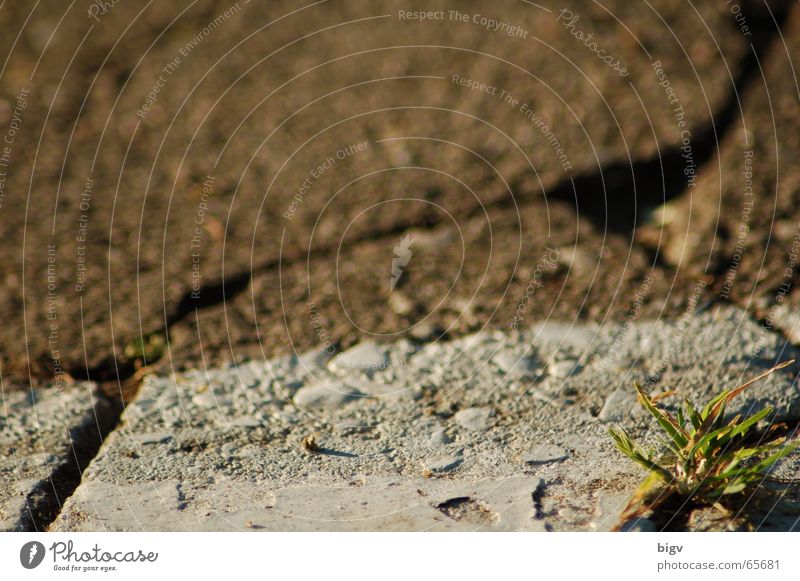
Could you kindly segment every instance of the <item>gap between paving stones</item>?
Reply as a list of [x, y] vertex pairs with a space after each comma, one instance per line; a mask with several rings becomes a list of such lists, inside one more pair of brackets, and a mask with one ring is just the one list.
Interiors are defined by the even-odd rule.
[[60, 390], [48, 387], [38, 389], [2, 391], [0, 412], [0, 483], [2, 490], [0, 497], [0, 531], [44, 531], [58, 515], [64, 503], [81, 483], [83, 471], [96, 456], [108, 434], [117, 427], [122, 406], [99, 392], [94, 384], [84, 383]]

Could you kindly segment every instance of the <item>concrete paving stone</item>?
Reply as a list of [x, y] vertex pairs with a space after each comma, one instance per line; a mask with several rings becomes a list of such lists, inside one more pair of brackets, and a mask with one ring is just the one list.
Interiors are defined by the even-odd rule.
[[54, 388], [3, 390], [0, 394], [0, 520], [0, 531], [36, 530], [58, 507], [53, 495], [54, 491], [63, 498], [68, 493], [64, 487], [78, 484], [81, 466], [92, 458], [86, 455], [99, 447], [104, 433], [116, 419], [114, 407], [103, 398], [97, 397], [95, 384], [82, 383], [59, 390]]
[[[176, 481], [123, 487], [99, 481], [90, 483], [75, 496], [72, 502], [73, 511], [59, 521], [56, 530], [94, 530], [99, 523], [103, 531], [184, 530], [187, 525], [193, 530], [228, 531], [282, 531], [296, 529], [310, 531], [506, 531], [537, 529], [530, 500], [531, 491], [536, 488], [538, 479], [523, 476], [499, 481], [485, 480], [467, 484], [444, 480], [380, 478], [366, 482], [354, 482], [339, 486], [307, 485], [279, 486], [268, 483], [245, 487], [221, 481], [195, 488], [182, 485]], [[106, 518], [103, 504], [121, 508]], [[100, 514], [104, 514], [102, 524], [95, 520]]]
[[[355, 398], [319, 412], [296, 405], [297, 395], [321, 381], [349, 379], [341, 370], [324, 369], [313, 379], [301, 373], [292, 357], [252, 361], [167, 377], [150, 377], [124, 415], [125, 423], [109, 437], [52, 528], [63, 530], [608, 530], [614, 523], [644, 472], [614, 450], [601, 410], [613, 392], [633, 391], [632, 379], [655, 378], [649, 388], [656, 393], [672, 387], [679, 395], [664, 401], [668, 406], [685, 397], [700, 404], [722, 389], [757, 375], [775, 362], [796, 357], [799, 352], [737, 308], [727, 306], [701, 312], [678, 322], [589, 325], [598, 340], [584, 345], [582, 373], [558, 380], [573, 395], [555, 408], [530, 396], [531, 380], [510, 377], [490, 362], [498, 345], [512, 353], [529, 352], [540, 361], [560, 356], [555, 342], [538, 342], [536, 327], [505, 336], [483, 334], [424, 346], [442, 365], [434, 372], [409, 357], [402, 382], [421, 387], [420, 399]], [[731, 413], [774, 404], [781, 419], [800, 419], [797, 365], [752, 386], [732, 408]], [[614, 419], [646, 446], [656, 444], [657, 428], [646, 413], [631, 407]], [[613, 337], [616, 348], [638, 363], [624, 375], [607, 365], [607, 349]], [[493, 410], [490, 423], [482, 422], [480, 430], [463, 430], [456, 425], [479, 410]], [[197, 390], [211, 391], [227, 404], [210, 409], [193, 401]], [[403, 340], [381, 344], [390, 358], [407, 352]], [[364, 381], [360, 370], [350, 370], [351, 379]], [[379, 384], [383, 370], [369, 380]], [[303, 444], [313, 434], [313, 448]]]

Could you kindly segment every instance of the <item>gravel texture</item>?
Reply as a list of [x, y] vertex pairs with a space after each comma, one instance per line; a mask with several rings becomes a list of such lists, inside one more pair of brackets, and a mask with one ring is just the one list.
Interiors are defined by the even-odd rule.
[[[736, 307], [724, 307], [699, 313], [675, 323], [633, 322], [629, 325], [583, 326], [546, 323], [514, 334], [481, 333], [458, 340], [420, 344], [404, 340], [375, 347], [395, 364], [377, 369], [353, 369], [305, 355], [147, 379], [139, 397], [126, 408], [123, 426], [108, 439], [52, 528], [56, 530], [408, 530], [604, 530], [611, 527], [643, 472], [613, 449], [607, 433], [609, 419], [624, 424], [636, 438], [653, 443], [654, 426], [628, 396], [636, 379], [656, 393], [670, 387], [697, 403], [798, 353], [776, 334], [764, 330]], [[753, 386], [730, 412], [755, 410], [769, 401], [784, 420], [800, 419], [800, 399], [795, 366]], [[533, 377], [504, 371], [493, 363], [501, 353], [503, 360], [520, 356], [540, 363]], [[558, 361], [570, 361], [572, 373], [561, 373]], [[367, 352], [357, 346], [351, 355]]]
[[52, 388], [2, 391], [0, 413], [0, 531], [15, 531], [39, 528], [39, 523], [58, 509], [59, 497], [52, 492], [63, 491], [79, 482], [81, 470], [101, 444], [104, 432], [115, 420], [119, 411], [104, 398], [96, 396], [94, 385], [87, 383], [73, 386], [60, 391]]

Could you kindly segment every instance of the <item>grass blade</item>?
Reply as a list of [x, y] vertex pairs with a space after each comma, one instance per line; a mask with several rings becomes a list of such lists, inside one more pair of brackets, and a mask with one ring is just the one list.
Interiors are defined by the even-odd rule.
[[689, 436], [681, 426], [679, 426], [675, 419], [666, 412], [656, 406], [638, 383], [634, 384], [637, 391], [639, 401], [656, 420], [669, 435], [675, 444], [680, 447], [685, 446], [689, 440]]
[[794, 363], [796, 360], [790, 360], [773, 367], [767, 371], [761, 374], [730, 391], [723, 392], [723, 394], [714, 399], [707, 407], [708, 411], [707, 416], [698, 431], [705, 431], [710, 427], [723, 410], [727, 402], [741, 393], [747, 388], [762, 379], [769, 376], [775, 372], [788, 366]]

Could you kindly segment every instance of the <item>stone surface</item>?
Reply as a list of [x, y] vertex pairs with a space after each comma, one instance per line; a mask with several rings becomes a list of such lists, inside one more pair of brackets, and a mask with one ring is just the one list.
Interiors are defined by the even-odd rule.
[[0, 393], [2, 404], [0, 408], [0, 531], [36, 530], [49, 520], [58, 509], [55, 493], [64, 498], [79, 481], [82, 464], [89, 461], [99, 447], [106, 429], [116, 421], [117, 413], [113, 405], [96, 395], [96, 386], [87, 382], [58, 390], [49, 386], [41, 389], [21, 389]]
[[[93, 531], [189, 530], [206, 531], [281, 531], [289, 530], [322, 531], [509, 531], [538, 529], [529, 497], [538, 480], [533, 478], [521, 476], [497, 481], [487, 480], [464, 483], [422, 478], [382, 478], [345, 482], [339, 485], [305, 485], [283, 486], [271, 483], [236, 485], [223, 480], [198, 486], [182, 484], [176, 480], [122, 487], [95, 480], [83, 487], [70, 501], [71, 511], [58, 522], [58, 530]], [[125, 507], [105, 516], [104, 505]], [[104, 514], [102, 523], [93, 519], [99, 510]]]
[[[215, 2], [161, 3], [138, 20], [135, 3], [118, 3], [87, 36], [85, 14], [11, 3], [0, 15], [4, 27], [21, 31], [5, 65], [0, 121], [7, 128], [16, 96], [15, 142], [5, 157], [0, 190], [0, 281], [0, 366], [5, 378], [52, 377], [55, 348], [67, 373], [109, 383], [156, 370], [127, 412], [125, 426], [106, 442], [55, 528], [239, 528], [391, 528], [483, 527], [500, 530], [606, 530], [639, 474], [610, 450], [605, 423], [619, 421], [650, 443], [654, 427], [632, 398], [631, 381], [700, 401], [795, 354], [772, 332], [778, 328], [797, 343], [797, 131], [800, 10], [789, 2], [745, 3], [753, 37], [740, 33], [726, 3], [696, 3], [692, 10], [670, 0], [577, 2], [570, 9], [582, 30], [625, 63], [630, 79], [609, 67], [572, 35], [555, 10], [524, 2], [490, 8], [525, 32], [523, 40], [466, 22], [404, 22], [394, 2], [313, 4], [301, 9], [279, 0], [257, 12], [249, 5], [226, 21], [174, 71], [149, 114], [139, 109], [165, 64], [220, 12]], [[66, 389], [62, 416], [54, 399], [40, 399], [51, 418], [38, 417], [36, 400], [8, 400], [0, 527], [25, 528], [56, 514], [52, 499], [78, 481], [84, 460], [69, 464], [70, 451], [93, 456], [91, 409], [99, 432], [116, 415]], [[800, 412], [794, 367], [750, 389], [730, 410], [744, 413], [771, 403], [781, 419], [796, 421]], [[790, 529], [795, 489], [774, 484], [781, 503], [757, 527]], [[762, 327], [736, 309], [704, 310], [719, 295], [756, 312]], [[718, 517], [696, 510], [687, 527], [719, 529]], [[474, 15], [488, 9], [486, 1], [462, 0], [458, 9]], [[473, 88], [481, 81], [500, 89], [521, 103]], [[775, 479], [797, 469], [790, 457], [775, 470]], [[531, 452], [532, 442], [546, 442], [561, 452]], [[130, 58], [157, 36], [158, 40], [139, 62]], [[402, 9], [428, 8], [422, 0], [407, 0]], [[516, 509], [503, 512], [499, 490]], [[246, 37], [250, 51], [229, 50]], [[432, 499], [414, 509], [413, 496]]]
[[[559, 327], [543, 337], [540, 326], [509, 336], [490, 334], [428, 344], [409, 356], [404, 341], [385, 344], [389, 359], [406, 358], [401, 375], [394, 369], [376, 370], [368, 382], [397, 390], [419, 388], [419, 398], [358, 397], [336, 398], [336, 405], [317, 410], [297, 405], [297, 400], [326, 382], [364, 382], [362, 370], [322, 369], [313, 379], [301, 373], [292, 357], [252, 362], [167, 377], [149, 377], [138, 397], [126, 409], [124, 425], [110, 436], [52, 527], [56, 530], [529, 530], [610, 530], [644, 473], [613, 448], [601, 410], [615, 400], [611, 394], [631, 392], [634, 378], [654, 392], [675, 388], [679, 397], [664, 400], [667, 406], [685, 396], [699, 404], [720, 390], [757, 375], [773, 363], [799, 356], [797, 351], [734, 307], [719, 307], [675, 323], [642, 321], [625, 327], [619, 325]], [[509, 376], [491, 362], [499, 350], [516, 353], [528, 350], [536, 358], [571, 356], [584, 362], [582, 373], [560, 379], [550, 400], [535, 398], [533, 390], [548, 390], [546, 377], [534, 380]], [[797, 365], [752, 386], [731, 411], [756, 409], [768, 402], [776, 405], [784, 419], [800, 418], [800, 398], [795, 381]], [[648, 416], [632, 405], [615, 419], [645, 446], [657, 445], [658, 429]], [[637, 363], [621, 373], [609, 363], [608, 350], [612, 339], [616, 350]], [[793, 501], [787, 499], [777, 520], [766, 519], [759, 528], [785, 527]], [[221, 404], [211, 407], [195, 402], [197, 392], [213, 394]], [[791, 472], [793, 457], [785, 461], [775, 475]], [[698, 521], [696, 528], [720, 526]]]

